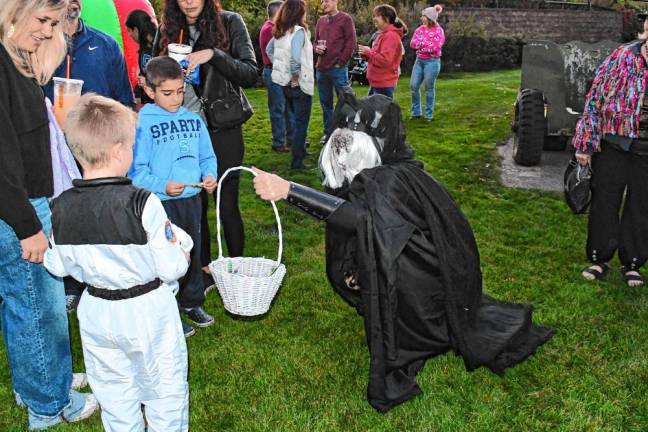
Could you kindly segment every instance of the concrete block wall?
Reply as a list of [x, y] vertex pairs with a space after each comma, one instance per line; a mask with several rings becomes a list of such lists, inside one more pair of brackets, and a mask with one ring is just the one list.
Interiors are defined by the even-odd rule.
[[444, 10], [441, 23], [450, 38], [452, 26], [473, 22], [483, 27], [489, 35], [525, 35], [524, 39], [546, 39], [561, 43], [573, 40], [579, 40], [592, 43], [605, 39], [617, 41], [622, 41], [623, 21], [621, 14], [611, 11], [598, 11], [551, 9], [503, 9], [471, 8], [451, 9]]

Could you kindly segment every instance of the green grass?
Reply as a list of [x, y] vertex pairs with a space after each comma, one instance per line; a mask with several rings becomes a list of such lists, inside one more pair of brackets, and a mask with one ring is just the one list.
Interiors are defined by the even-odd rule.
[[[406, 121], [408, 137], [427, 170], [447, 186], [470, 220], [480, 248], [485, 291], [500, 299], [535, 304], [535, 321], [557, 328], [558, 334], [533, 357], [501, 378], [487, 371], [465, 372], [460, 358], [450, 354], [430, 360], [418, 378], [424, 394], [382, 416], [365, 402], [368, 362], [362, 321], [328, 286], [324, 271], [323, 226], [282, 203], [279, 207], [284, 227], [286, 278], [269, 314], [258, 320], [238, 319], [225, 313], [218, 295], [214, 291], [205, 307], [216, 315], [216, 324], [189, 339], [191, 431], [648, 431], [648, 290], [626, 288], [617, 270], [605, 282], [590, 284], [580, 280], [579, 272], [585, 265], [584, 249], [586, 218], [571, 215], [559, 194], [507, 189], [499, 184], [496, 145], [506, 140], [519, 80], [519, 70], [489, 73], [444, 75], [439, 81], [435, 122]], [[246, 165], [254, 165], [317, 188], [319, 179], [315, 172], [295, 174], [288, 171], [289, 155], [271, 154], [269, 121], [263, 89], [247, 91], [257, 113], [246, 126]], [[247, 173], [241, 187], [248, 256], [276, 256], [276, 230], [270, 205], [255, 198]], [[13, 404], [7, 366], [0, 368], [0, 430], [23, 430], [27, 414]], [[318, 153], [322, 113], [315, 97], [309, 136], [311, 153]], [[396, 96], [407, 118], [409, 103], [408, 79], [402, 79]], [[74, 360], [77, 371], [83, 368], [76, 320], [72, 320]], [[88, 431], [101, 429], [99, 415], [80, 425], [70, 425], [57, 430]]]

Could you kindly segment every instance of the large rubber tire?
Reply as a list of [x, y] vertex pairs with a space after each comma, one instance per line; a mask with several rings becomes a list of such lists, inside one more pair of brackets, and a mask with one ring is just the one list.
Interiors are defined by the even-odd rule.
[[538, 164], [541, 159], [546, 129], [546, 120], [544, 114], [544, 101], [542, 92], [534, 89], [522, 89], [519, 94], [516, 104], [516, 115], [514, 128], [515, 132], [514, 139], [513, 158], [517, 164], [527, 166], [533, 166]]

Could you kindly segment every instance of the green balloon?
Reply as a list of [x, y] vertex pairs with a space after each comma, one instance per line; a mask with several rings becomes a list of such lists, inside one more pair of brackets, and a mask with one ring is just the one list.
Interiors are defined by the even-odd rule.
[[84, 2], [82, 10], [82, 19], [91, 26], [108, 34], [114, 38], [118, 43], [123, 51], [123, 43], [122, 32], [118, 15], [117, 10], [114, 4], [113, 0], [93, 0]]

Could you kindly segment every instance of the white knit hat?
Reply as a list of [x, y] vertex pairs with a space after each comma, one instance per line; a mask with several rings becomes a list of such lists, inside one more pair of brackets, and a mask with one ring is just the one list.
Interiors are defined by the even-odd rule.
[[430, 21], [437, 22], [438, 16], [442, 11], [443, 9], [441, 5], [437, 4], [437, 5], [430, 7], [425, 8], [422, 12], [422, 15], [426, 16]]

